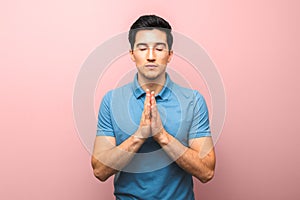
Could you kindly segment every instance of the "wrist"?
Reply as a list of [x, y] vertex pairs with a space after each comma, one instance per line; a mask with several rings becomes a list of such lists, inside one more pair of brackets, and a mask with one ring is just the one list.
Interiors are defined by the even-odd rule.
[[170, 136], [169, 138], [170, 135], [164, 130], [166, 129], [162, 129], [161, 131], [153, 136], [154, 140], [156, 140], [156, 142], [157, 142], [162, 146], [169, 144], [170, 140]]
[[131, 135], [132, 140], [134, 143], [138, 143], [142, 142], [143, 143], [147, 138], [144, 137], [141, 132], [141, 131], [140, 127], [135, 133]]

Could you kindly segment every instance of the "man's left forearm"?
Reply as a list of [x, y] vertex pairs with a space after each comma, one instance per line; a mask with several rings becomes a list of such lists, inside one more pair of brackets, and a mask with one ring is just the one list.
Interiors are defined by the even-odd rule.
[[213, 146], [209, 149], [209, 151], [202, 157], [200, 154], [201, 149], [197, 148], [193, 149], [192, 147], [186, 147], [174, 137], [168, 133], [164, 130], [153, 137], [160, 145], [169, 156], [183, 169], [197, 178], [203, 183], [207, 182], [213, 178], [215, 165], [215, 156]]

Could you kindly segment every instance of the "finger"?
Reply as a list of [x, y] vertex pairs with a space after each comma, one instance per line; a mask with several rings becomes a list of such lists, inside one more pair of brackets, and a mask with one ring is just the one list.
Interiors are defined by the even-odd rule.
[[155, 97], [153, 95], [151, 98], [151, 114], [152, 120], [156, 121], [158, 113], [157, 114], [157, 109]]
[[144, 110], [147, 106], [149, 102], [150, 104], [150, 90], [148, 89], [146, 89], [146, 95], [144, 103]]
[[154, 91], [152, 91], [150, 97], [151, 97], [150, 100], [151, 105], [152, 105], [156, 104], [155, 95]]
[[150, 95], [151, 97], [149, 89], [146, 89], [146, 95], [144, 105], [145, 120], [150, 120], [150, 105], [151, 107], [150, 100]]
[[148, 120], [149, 119], [150, 121], [150, 110], [151, 106], [150, 103], [148, 103], [145, 108], [144, 113], [145, 111], [145, 119]]

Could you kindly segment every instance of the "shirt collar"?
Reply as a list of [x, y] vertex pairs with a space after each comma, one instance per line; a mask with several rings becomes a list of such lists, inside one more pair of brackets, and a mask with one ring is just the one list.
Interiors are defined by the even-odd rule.
[[[170, 78], [168, 74], [166, 72], [166, 79], [165, 84], [160, 93], [156, 96], [159, 97], [163, 100], [168, 99], [169, 96], [171, 92], [173, 84], [173, 82]], [[145, 93], [145, 92], [139, 84], [138, 81], [138, 74], [136, 74], [134, 78], [133, 85], [133, 91], [134, 95], [137, 99], [144, 95]]]

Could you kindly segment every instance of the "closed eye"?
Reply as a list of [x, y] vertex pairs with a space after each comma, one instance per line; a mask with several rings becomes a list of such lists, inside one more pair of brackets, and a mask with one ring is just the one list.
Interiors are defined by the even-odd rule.
[[162, 51], [166, 49], [165, 45], [163, 44], [160, 44], [156, 45], [155, 49], [158, 51]]

